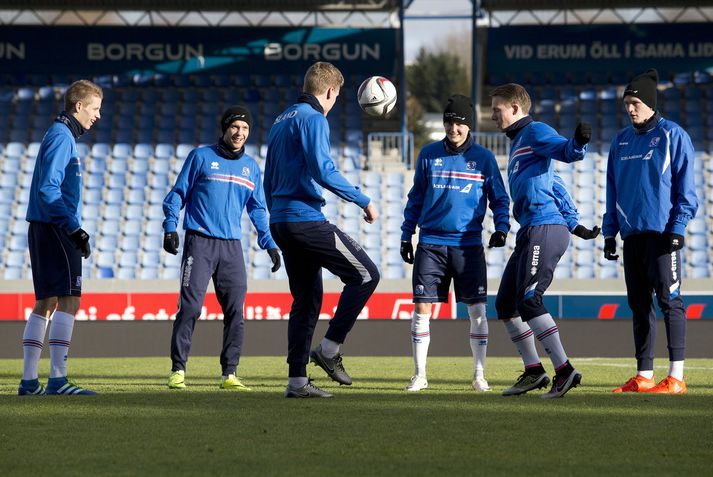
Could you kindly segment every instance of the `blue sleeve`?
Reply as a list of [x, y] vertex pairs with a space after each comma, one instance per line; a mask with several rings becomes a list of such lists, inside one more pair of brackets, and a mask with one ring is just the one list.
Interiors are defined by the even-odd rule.
[[675, 128], [671, 133], [669, 149], [671, 157], [672, 188], [671, 192], [673, 205], [666, 230], [681, 235], [685, 235], [685, 229], [688, 223], [696, 214], [698, 207], [698, 202], [695, 188], [694, 173], [694, 150], [689, 136], [682, 128]]
[[510, 208], [509, 197], [504, 185], [500, 171], [494, 156], [490, 153], [486, 163], [489, 170], [486, 180], [486, 188], [489, 206], [493, 214], [494, 225], [496, 231], [501, 231], [507, 234], [510, 228], [509, 219], [509, 212]]
[[259, 168], [257, 171], [258, 179], [255, 183], [255, 187], [251, 195], [248, 199], [246, 205], [247, 212], [258, 234], [258, 244], [261, 249], [266, 250], [264, 249], [278, 248], [271, 236], [268, 219], [263, 188], [261, 184]]
[[177, 178], [174, 186], [168, 193], [163, 202], [163, 209], [165, 217], [163, 224], [164, 232], [176, 232], [181, 208], [185, 206], [195, 181], [200, 161], [194, 148], [189, 154]]
[[72, 141], [69, 136], [62, 134], [54, 134], [45, 145], [44, 156], [39, 178], [39, 197], [42, 205], [47, 211], [53, 224], [57, 224], [69, 233], [79, 229], [80, 225], [75, 216], [68, 209], [63, 199], [61, 187], [65, 177], [65, 172], [72, 155]]
[[300, 129], [300, 136], [308, 172], [313, 179], [321, 186], [329, 190], [344, 200], [355, 203], [362, 209], [367, 207], [370, 201], [369, 197], [359, 191], [359, 188], [353, 185], [342, 176], [336, 168], [330, 156], [330, 145], [328, 124], [325, 117], [318, 115], [310, 115]]
[[404, 211], [404, 221], [401, 227], [402, 232], [401, 241], [410, 241], [414, 233], [420, 217], [424, 201], [427, 184], [426, 169], [425, 164], [426, 160], [423, 156], [423, 149], [418, 158], [414, 173], [414, 179], [412, 187], [408, 194], [408, 199]]
[[560, 212], [567, 223], [570, 233], [578, 225], [579, 219], [579, 215], [573, 200], [567, 190], [560, 176], [554, 173], [553, 192], [556, 204]]
[[579, 147], [576, 143], [573, 138], [569, 140], [560, 135], [552, 128], [542, 123], [535, 123], [540, 127], [533, 127], [531, 146], [535, 154], [539, 156], [569, 163], [582, 160], [587, 150], [587, 146]]
[[616, 206], [617, 200], [616, 185], [614, 167], [614, 160], [613, 158], [616, 153], [615, 145], [618, 141], [618, 135], [613, 141], [609, 153], [607, 166], [606, 187], [606, 204], [605, 213], [603, 217], [602, 230], [602, 234], [605, 238], [610, 237], [615, 237], [620, 231]]

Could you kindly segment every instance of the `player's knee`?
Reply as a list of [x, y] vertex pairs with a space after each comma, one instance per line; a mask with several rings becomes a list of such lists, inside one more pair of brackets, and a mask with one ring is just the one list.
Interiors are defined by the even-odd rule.
[[76, 315], [79, 309], [80, 305], [80, 297], [72, 296], [66, 296], [62, 297], [59, 297], [57, 301], [57, 310], [72, 315]]
[[495, 306], [498, 319], [509, 319], [513, 317], [516, 313], [516, 309], [511, 301], [501, 297], [497, 295], [496, 299]]
[[524, 298], [524, 299], [519, 302], [517, 308], [521, 316], [526, 317], [533, 317], [538, 316], [546, 312], [543, 307], [542, 296], [538, 294], [534, 294]]
[[48, 298], [37, 300], [33, 309], [33, 313], [45, 317], [49, 317], [54, 311], [57, 307], [58, 300], [57, 296]]

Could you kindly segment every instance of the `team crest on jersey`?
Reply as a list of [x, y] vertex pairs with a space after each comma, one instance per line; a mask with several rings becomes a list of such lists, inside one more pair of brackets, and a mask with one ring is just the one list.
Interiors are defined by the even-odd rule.
[[475, 162], [473, 161], [468, 161], [466, 164], [467, 171], [468, 170], [475, 170]]
[[243, 167], [242, 171], [242, 175], [245, 177], [249, 177], [250, 173], [250, 171], [248, 167]]
[[424, 286], [419, 284], [419, 285], [416, 286], [414, 292], [415, 295], [423, 295], [425, 290], [424, 287]]
[[219, 163], [215, 161], [211, 162], [211, 169], [214, 170], [218, 170], [219, 168]]
[[443, 160], [440, 158], [436, 158], [434, 162], [434, 166], [439, 167], [443, 166]]
[[656, 147], [658, 144], [660, 140], [660, 137], [656, 137], [652, 138], [649, 144], [649, 147]]

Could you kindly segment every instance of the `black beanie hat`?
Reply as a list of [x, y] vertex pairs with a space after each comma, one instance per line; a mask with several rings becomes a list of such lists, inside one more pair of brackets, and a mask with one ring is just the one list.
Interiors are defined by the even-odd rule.
[[223, 114], [220, 122], [222, 133], [224, 134], [228, 128], [234, 121], [239, 120], [246, 122], [251, 129], [252, 127], [252, 119], [250, 111], [245, 107], [241, 105], [233, 106], [227, 109]]
[[443, 122], [450, 122], [464, 124], [473, 129], [473, 105], [470, 98], [459, 94], [455, 94], [449, 98], [443, 114]]
[[657, 84], [659, 76], [656, 69], [649, 69], [644, 73], [634, 77], [626, 87], [622, 97], [633, 96], [639, 99], [648, 106], [655, 111], [657, 107]]

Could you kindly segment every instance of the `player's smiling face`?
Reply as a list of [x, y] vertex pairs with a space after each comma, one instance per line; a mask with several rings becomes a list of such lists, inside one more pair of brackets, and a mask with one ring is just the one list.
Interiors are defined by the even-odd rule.
[[249, 135], [249, 126], [245, 121], [237, 120], [230, 124], [223, 136], [223, 141], [234, 151], [241, 149], [245, 143]]
[[492, 111], [491, 118], [495, 123], [498, 129], [502, 131], [514, 123], [520, 118], [516, 117], [516, 112], [519, 108], [515, 108], [513, 103], [506, 101], [502, 96], [493, 96], [491, 101]]
[[655, 111], [639, 99], [630, 95], [626, 95], [623, 100], [624, 107], [633, 125], [641, 125], [643, 124], [654, 115]]
[[99, 96], [93, 95], [89, 95], [85, 100], [77, 102], [75, 108], [73, 115], [85, 130], [89, 130], [94, 124], [101, 117], [100, 112], [102, 100]]
[[459, 147], [467, 140], [470, 129], [467, 125], [449, 121], [444, 123], [444, 127], [446, 135], [449, 140], [455, 147]]

